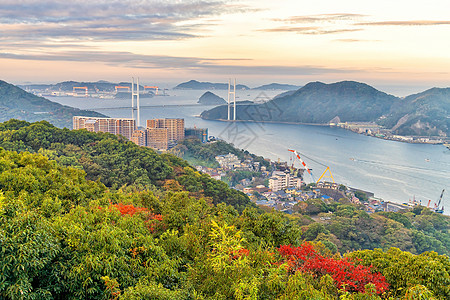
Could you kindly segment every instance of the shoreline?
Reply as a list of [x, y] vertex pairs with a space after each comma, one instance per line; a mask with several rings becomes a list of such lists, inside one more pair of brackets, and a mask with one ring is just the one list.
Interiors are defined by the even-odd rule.
[[204, 120], [210, 121], [231, 122], [238, 122], [243, 123], [247, 122], [252, 123], [264, 123], [277, 124], [300, 125], [316, 126], [327, 127], [336, 127], [359, 134], [380, 139], [391, 141], [404, 142], [402, 143], [416, 144], [439, 145], [443, 145], [450, 150], [450, 141], [434, 142], [428, 142], [409, 140], [404, 140], [407, 138], [413, 138], [419, 136], [399, 136], [400, 138], [394, 138], [384, 137], [368, 134], [360, 133], [349, 129], [334, 125], [318, 123], [309, 123], [297, 122], [275, 121], [268, 121], [246, 120], [238, 120], [216, 119], [206, 119], [201, 117], [201, 114], [199, 117]]
[[300, 125], [320, 126], [331, 126], [328, 124], [308, 123], [297, 122], [293, 122], [273, 121], [267, 121], [247, 120], [236, 120], [216, 119], [205, 119], [200, 116], [203, 120], [213, 121], [230, 122], [238, 122], [245, 123], [243, 122], [258, 123], [262, 123], [281, 124]]

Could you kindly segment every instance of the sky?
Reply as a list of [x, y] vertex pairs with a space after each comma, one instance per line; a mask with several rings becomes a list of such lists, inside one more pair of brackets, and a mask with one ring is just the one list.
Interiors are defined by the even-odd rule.
[[208, 0], [193, 1], [97, 0], [57, 0], [47, 1], [25, 0], [0, 0], [0, 79], [17, 84], [30, 83], [54, 83], [67, 80], [88, 81], [106, 80], [116, 82], [136, 77], [147, 84], [175, 84], [192, 79], [202, 81], [227, 82], [228, 78], [236, 78], [238, 83], [254, 86], [275, 82], [302, 85], [312, 81], [333, 82], [344, 80], [355, 80], [400, 93], [436, 86], [450, 87], [450, 3], [446, 0], [379, 0], [375, 1], [357, 0], [281, 0], [277, 1], [257, 0], [228, 1]]

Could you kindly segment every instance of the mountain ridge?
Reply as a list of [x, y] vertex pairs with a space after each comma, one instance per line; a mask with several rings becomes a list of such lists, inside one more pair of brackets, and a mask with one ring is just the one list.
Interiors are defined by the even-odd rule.
[[251, 89], [256, 90], [285, 90], [287, 91], [292, 90], [296, 90], [302, 87], [300, 86], [289, 84], [272, 83], [270, 84], [265, 84]]
[[[404, 98], [400, 98], [381, 91], [367, 84], [354, 81], [343, 81], [329, 84], [318, 82], [311, 82], [292, 93], [277, 96], [264, 104], [248, 106], [237, 111], [236, 120], [244, 120], [280, 122], [291, 122], [317, 124], [326, 124], [337, 117], [343, 122], [375, 122], [389, 129], [394, 128], [393, 134], [422, 136], [429, 135], [450, 136], [450, 120], [447, 116], [450, 112], [450, 88], [432, 88], [421, 93], [411, 95]], [[225, 119], [223, 108], [217, 107], [200, 114], [203, 119]], [[271, 109], [272, 113], [264, 114], [260, 111]]]
[[[218, 90], [227, 90], [228, 88], [228, 83], [218, 83], [204, 82], [200, 82], [196, 80], [189, 80], [191, 81], [181, 83], [174, 87], [173, 89], [182, 89], [203, 90], [209, 90], [213, 89]], [[247, 85], [237, 84], [236, 87], [237, 90], [246, 90], [250, 89]]]
[[14, 118], [32, 122], [46, 120], [58, 127], [72, 127], [72, 117], [76, 115], [99, 117], [105, 117], [105, 115], [92, 111], [78, 109], [67, 106], [65, 106], [42, 97], [31, 94], [16, 86], [0, 80], [0, 122]]

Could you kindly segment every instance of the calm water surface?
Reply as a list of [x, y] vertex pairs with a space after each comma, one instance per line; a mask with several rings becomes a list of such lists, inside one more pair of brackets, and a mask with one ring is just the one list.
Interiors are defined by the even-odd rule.
[[[188, 91], [174, 90], [168, 92], [170, 96], [141, 99], [141, 125], [144, 125], [146, 119], [157, 118], [184, 118], [187, 127], [195, 126], [209, 129], [209, 134], [221, 138], [253, 153], [275, 160], [291, 161], [292, 155], [286, 149], [295, 149], [303, 155], [304, 160], [317, 180], [325, 169], [324, 165], [329, 166], [336, 182], [342, 183], [352, 187], [374, 192], [376, 197], [399, 203], [406, 202], [414, 197], [426, 205], [431, 198], [432, 205], [439, 197], [443, 188], [447, 189], [442, 200], [446, 209], [445, 214], [450, 214], [450, 151], [441, 145], [410, 144], [384, 140], [357, 134], [343, 129], [318, 126], [243, 122], [233, 123], [202, 120], [197, 116], [204, 110], [213, 107], [195, 104], [204, 91]], [[52, 97], [51, 100], [67, 105], [84, 109], [91, 109], [112, 117], [131, 117], [130, 100], [107, 100], [92, 98]], [[237, 100], [249, 100], [271, 98], [280, 92], [270, 91], [262, 93], [258, 91], [237, 91]], [[213, 91], [218, 95], [226, 99], [227, 91]]]

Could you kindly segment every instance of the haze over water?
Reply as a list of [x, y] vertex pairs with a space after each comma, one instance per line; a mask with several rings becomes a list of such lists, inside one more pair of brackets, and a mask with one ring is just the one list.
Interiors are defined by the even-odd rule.
[[[450, 151], [441, 145], [411, 144], [384, 140], [358, 134], [339, 128], [316, 126], [285, 124], [240, 122], [234, 123], [203, 120], [197, 116], [203, 111], [213, 106], [196, 105], [197, 100], [206, 91], [170, 90], [167, 97], [141, 98], [141, 125], [145, 125], [145, 120], [153, 118], [184, 118], [186, 127], [196, 126], [209, 129], [209, 134], [233, 143], [238, 147], [273, 160], [279, 159], [291, 163], [292, 154], [287, 149], [294, 149], [303, 155], [304, 160], [317, 180], [325, 169], [324, 164], [329, 166], [336, 182], [364, 190], [374, 192], [376, 197], [399, 203], [407, 202], [414, 197], [425, 206], [430, 198], [432, 206], [438, 199], [443, 188], [447, 189], [442, 200], [446, 209], [445, 214], [450, 214]], [[67, 105], [84, 109], [91, 109], [112, 117], [131, 117], [131, 99], [107, 100], [92, 98], [52, 97], [51, 100]], [[281, 91], [250, 91], [237, 91], [238, 100], [249, 100], [273, 97]], [[227, 91], [212, 91], [226, 100]], [[305, 175], [305, 179], [308, 183], [312, 179]], [[296, 166], [300, 167], [299, 161], [294, 160]], [[151, 105], [158, 105], [155, 107], [147, 107]]]

